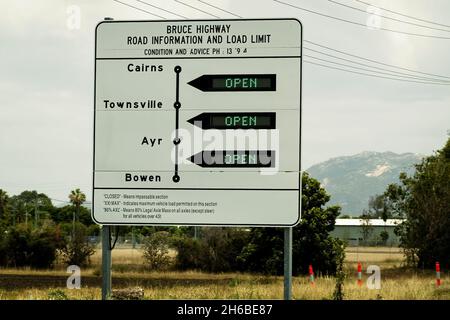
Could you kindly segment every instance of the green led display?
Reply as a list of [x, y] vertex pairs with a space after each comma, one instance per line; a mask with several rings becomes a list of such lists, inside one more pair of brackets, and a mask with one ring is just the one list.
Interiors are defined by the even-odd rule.
[[270, 90], [274, 86], [273, 77], [249, 77], [242, 76], [238, 77], [216, 78], [212, 78], [212, 90], [247, 90], [251, 91], [252, 89], [259, 90], [263, 90], [267, 89]]

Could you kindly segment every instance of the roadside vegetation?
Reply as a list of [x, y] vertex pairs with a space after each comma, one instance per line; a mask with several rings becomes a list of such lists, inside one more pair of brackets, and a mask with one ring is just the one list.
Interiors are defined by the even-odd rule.
[[[446, 273], [450, 266], [450, 167], [450, 139], [443, 148], [419, 163], [413, 176], [401, 175], [399, 184], [389, 185], [385, 193], [372, 198], [362, 218], [403, 218], [405, 222], [398, 226], [396, 231], [401, 240], [400, 249], [346, 248], [345, 243], [330, 236], [340, 211], [340, 206], [327, 206], [330, 197], [320, 183], [307, 173], [302, 174], [302, 220], [293, 230], [293, 249], [294, 299], [450, 299], [449, 277]], [[131, 243], [119, 243], [118, 247], [127, 248], [113, 250], [113, 287], [143, 287], [147, 299], [277, 299], [282, 297], [283, 245], [283, 230], [279, 228], [243, 228], [137, 227], [115, 227], [115, 235], [133, 239]], [[102, 229], [92, 222], [89, 209], [84, 204], [86, 197], [80, 189], [71, 190], [66, 205], [56, 207], [47, 195], [33, 191], [26, 191], [10, 197], [6, 191], [0, 189], [0, 299], [99, 299], [101, 278], [99, 236]], [[359, 261], [363, 264], [364, 280], [366, 267], [373, 263], [381, 267], [382, 289], [372, 290], [356, 284], [356, 266]], [[65, 271], [68, 264], [82, 267], [82, 290], [65, 290], [67, 275]], [[442, 285], [436, 288], [434, 266], [440, 261]], [[314, 285], [309, 282], [310, 265], [314, 268]]]

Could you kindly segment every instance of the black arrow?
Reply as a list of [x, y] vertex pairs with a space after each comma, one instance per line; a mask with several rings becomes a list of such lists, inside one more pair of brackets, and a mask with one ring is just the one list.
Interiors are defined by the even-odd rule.
[[276, 112], [221, 112], [219, 113], [202, 113], [186, 121], [205, 130], [210, 129], [276, 129]]
[[188, 160], [197, 165], [210, 168], [214, 167], [227, 168], [247, 168], [270, 167], [274, 167], [275, 163], [275, 151], [271, 150], [259, 150], [251, 151], [247, 150], [243, 151], [231, 150], [212, 150], [210, 151], [203, 151], [191, 156]]
[[202, 91], [251, 91], [276, 91], [276, 74], [218, 74], [214, 75], [203, 75], [187, 83], [188, 84]]

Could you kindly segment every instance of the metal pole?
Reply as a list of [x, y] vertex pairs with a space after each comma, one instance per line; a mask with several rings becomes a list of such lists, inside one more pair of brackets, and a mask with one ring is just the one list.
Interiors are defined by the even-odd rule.
[[288, 227], [284, 229], [284, 300], [292, 300], [292, 238], [293, 240], [292, 233], [292, 227]]
[[[103, 224], [102, 229], [102, 300], [107, 300], [111, 295], [111, 267], [112, 263], [111, 254], [111, 227]], [[105, 17], [104, 21], [113, 20], [113, 18], [109, 17]]]
[[111, 293], [111, 256], [110, 237], [111, 227], [103, 224], [102, 231], [102, 300], [106, 300], [110, 297]]

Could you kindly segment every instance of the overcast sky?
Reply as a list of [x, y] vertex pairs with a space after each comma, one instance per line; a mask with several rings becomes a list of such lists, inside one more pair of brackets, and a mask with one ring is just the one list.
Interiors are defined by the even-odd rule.
[[[47, 194], [52, 198], [66, 201], [70, 190], [79, 186], [91, 200], [92, 167], [94, 56], [94, 29], [96, 24], [107, 15], [117, 20], [146, 19], [161, 19], [152, 15], [113, 1], [16, 0], [0, 2], [0, 42], [0, 97], [0, 187], [11, 195], [34, 189]], [[450, 125], [450, 86], [396, 81], [348, 73], [305, 63], [303, 71], [303, 122], [302, 153], [303, 169], [332, 157], [355, 154], [366, 150], [377, 151], [409, 152], [430, 154], [444, 145]], [[222, 18], [235, 18], [230, 13], [208, 6], [205, 2], [246, 18], [295, 17], [302, 21], [304, 28], [304, 39], [370, 59], [406, 68], [450, 77], [450, 39], [416, 36], [374, 29], [333, 19], [290, 7], [270, 0], [180, 0], [185, 3]], [[446, 0], [365, 0], [380, 7], [445, 25], [450, 25], [450, 2]], [[367, 6], [355, 0], [335, 0], [364, 10], [358, 11], [324, 0], [280, 0], [303, 8], [365, 25], [367, 21], [378, 21], [366, 13]], [[450, 27], [432, 24], [381, 11], [380, 14], [434, 28], [424, 28], [382, 18], [380, 28], [450, 38]], [[189, 18], [209, 19], [214, 17], [172, 0], [145, 0], [153, 5]], [[120, 1], [169, 19], [178, 19], [175, 15], [134, 0]], [[70, 29], [67, 24], [73, 16], [73, 8], [80, 8], [80, 28]], [[306, 47], [337, 54], [305, 42]], [[437, 77], [410, 73], [416, 76]], [[317, 57], [330, 59], [317, 53]], [[304, 54], [315, 54], [304, 50]]]

